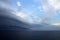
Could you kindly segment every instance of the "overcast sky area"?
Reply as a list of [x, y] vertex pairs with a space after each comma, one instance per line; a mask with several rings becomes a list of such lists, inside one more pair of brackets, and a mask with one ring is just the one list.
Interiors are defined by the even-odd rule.
[[[14, 5], [10, 7], [17, 13], [13, 13], [17, 16], [20, 17], [24, 20], [29, 23], [34, 23], [38, 24], [42, 23], [55, 24], [60, 24], [60, 0], [11, 0], [9, 1], [5, 0], [4, 2], [8, 3], [12, 5]], [[7, 4], [6, 8], [8, 6]]]

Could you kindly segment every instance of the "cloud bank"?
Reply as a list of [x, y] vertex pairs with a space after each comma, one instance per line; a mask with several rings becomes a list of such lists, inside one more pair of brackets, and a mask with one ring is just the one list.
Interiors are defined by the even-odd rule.
[[30, 11], [22, 7], [22, 5], [20, 1], [18, 1], [16, 2], [17, 6], [18, 7], [14, 7], [14, 4], [13, 7], [8, 5], [9, 4], [4, 4], [4, 1], [6, 3], [7, 2], [8, 3], [10, 2], [6, 0], [6, 2], [5, 0], [1, 0], [0, 3], [1, 4], [2, 2], [3, 5], [0, 5], [0, 8], [2, 6], [3, 8], [10, 9], [14, 10], [14, 12], [12, 11], [13, 14], [17, 16], [22, 18], [23, 21], [29, 23], [33, 23], [34, 25], [34, 23], [38, 24], [43, 23], [50, 23], [52, 19], [53, 16], [59, 13], [56, 13], [57, 10], [60, 10], [60, 6], [58, 5], [60, 5], [60, 1], [58, 0], [33, 0], [42, 4], [40, 5], [42, 6], [37, 7], [40, 9], [42, 8], [44, 12], [44, 17], [41, 17], [36, 14], [38, 13], [34, 14]]
[[[20, 1], [18, 1], [16, 3], [17, 4], [17, 7], [14, 7], [14, 5], [12, 6], [12, 4], [9, 4], [12, 3], [10, 1], [8, 2], [7, 0], [6, 1], [5, 0], [0, 1], [0, 3], [1, 5], [0, 5], [0, 8], [1, 10], [3, 9], [8, 10], [8, 13], [10, 11], [12, 14], [14, 14], [15, 16], [20, 17], [20, 18], [23, 22], [31, 23], [31, 24], [39, 24], [41, 22], [41, 18], [33, 14], [29, 11], [27, 9], [22, 8], [22, 5]], [[1, 8], [3, 8], [1, 9]], [[7, 3], [6, 2], [7, 2]], [[10, 3], [9, 3], [10, 2]]]

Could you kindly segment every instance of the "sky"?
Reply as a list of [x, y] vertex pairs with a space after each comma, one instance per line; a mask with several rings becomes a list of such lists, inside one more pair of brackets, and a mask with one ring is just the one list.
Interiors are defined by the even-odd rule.
[[59, 24], [60, 26], [60, 0], [10, 0], [10, 1], [13, 6], [13, 7], [17, 8], [14, 10], [16, 11], [15, 15], [19, 17], [20, 17], [27, 22], [32, 23], [38, 24], [43, 23], [54, 24], [52, 25], [57, 24]]

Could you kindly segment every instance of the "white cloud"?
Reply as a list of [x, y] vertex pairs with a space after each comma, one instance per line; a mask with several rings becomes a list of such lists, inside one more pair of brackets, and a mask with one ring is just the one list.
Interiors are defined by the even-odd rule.
[[22, 11], [21, 12], [17, 12], [16, 15], [16, 16], [20, 17], [23, 21], [28, 23], [37, 24], [41, 23], [41, 18], [29, 12], [25, 11], [26, 12]]
[[24, 22], [33, 23], [33, 21], [29, 16], [28, 14], [24, 14], [23, 12], [20, 12], [15, 15], [19, 17], [20, 17], [20, 19], [21, 17]]
[[21, 12], [17, 13], [16, 15], [22, 18], [25, 18], [27, 16]]
[[48, 0], [48, 2], [52, 7], [53, 5], [54, 9], [60, 9], [60, 1], [58, 0]]
[[[57, 10], [60, 9], [60, 0], [34, 0], [41, 3], [44, 10], [48, 11], [48, 10], [53, 10], [51, 8], [53, 8], [55, 11]], [[49, 9], [47, 10], [47, 9]]]
[[[40, 6], [42, 6], [42, 9], [43, 9], [44, 13], [43, 15], [45, 16], [43, 18], [42, 20], [44, 20], [47, 21], [48, 24], [48, 21], [50, 21], [50, 20], [47, 21], [47, 19], [52, 19], [53, 16], [55, 16], [59, 13], [56, 12], [57, 10], [60, 10], [60, 0], [35, 0], [37, 2], [42, 4], [39, 6], [38, 8], [41, 9], [41, 7]], [[44, 22], [44, 21], [41, 21]]]
[[22, 6], [20, 2], [18, 0], [17, 5], [18, 6]]
[[43, 9], [45, 12], [49, 11], [49, 10], [48, 6], [44, 5], [43, 4]]

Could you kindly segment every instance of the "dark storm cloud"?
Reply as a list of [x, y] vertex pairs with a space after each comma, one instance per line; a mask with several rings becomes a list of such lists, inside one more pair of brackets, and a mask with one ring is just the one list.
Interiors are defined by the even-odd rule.
[[12, 10], [8, 1], [9, 0], [0, 0], [0, 14], [7, 15], [7, 14], [12, 12]]
[[[14, 11], [9, 3], [8, 0], [0, 0], [0, 18], [2, 16], [2, 17], [7, 17], [7, 19], [10, 17], [13, 18], [15, 16], [12, 13]], [[8, 20], [7, 21], [5, 20], [5, 18], [4, 18], [4, 20], [2, 21], [2, 20], [0, 20], [1, 21], [3, 22], [3, 21], [6, 21], [5, 24], [7, 21], [11, 20], [11, 19]], [[7, 24], [9, 24], [8, 22]], [[12, 23], [11, 21], [10, 22]], [[7, 3], [6, 2], [7, 2]], [[0, 22], [1, 23], [1, 22]]]
[[0, 0], [0, 14], [3, 14], [1, 12], [7, 11], [7, 6], [9, 6], [5, 3], [9, 1], [5, 0]]
[[[0, 8], [0, 26], [2, 24], [15, 26], [23, 27], [27, 27], [26, 23], [25, 23], [19, 19], [21, 19], [22, 18], [18, 17], [11, 12], [15, 12], [10, 4], [5, 3], [5, 1], [3, 0], [2, 1], [0, 0], [0, 5], [1, 3]], [[6, 2], [7, 2], [7, 1], [6, 0]]]

